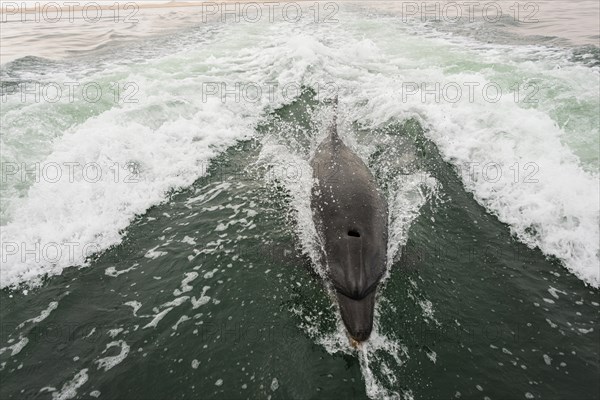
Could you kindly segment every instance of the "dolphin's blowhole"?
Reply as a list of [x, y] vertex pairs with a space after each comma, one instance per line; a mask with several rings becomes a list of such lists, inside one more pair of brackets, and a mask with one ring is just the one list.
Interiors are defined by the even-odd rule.
[[355, 237], [359, 237], [361, 236], [359, 232], [356, 230], [349, 230], [348, 232], [348, 236]]

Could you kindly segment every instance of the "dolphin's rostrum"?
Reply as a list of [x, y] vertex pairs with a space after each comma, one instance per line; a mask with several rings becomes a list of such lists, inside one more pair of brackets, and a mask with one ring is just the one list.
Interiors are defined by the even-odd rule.
[[[336, 117], [329, 129], [327, 137], [318, 147], [312, 162], [314, 183], [311, 195], [311, 205], [316, 228], [324, 250], [323, 258], [338, 301], [342, 319], [351, 337], [360, 342], [368, 339], [372, 331], [376, 289], [386, 269], [387, 235], [388, 210], [385, 198], [378, 189], [374, 178], [365, 164], [340, 138], [337, 131]], [[335, 112], [337, 115], [337, 98]]]

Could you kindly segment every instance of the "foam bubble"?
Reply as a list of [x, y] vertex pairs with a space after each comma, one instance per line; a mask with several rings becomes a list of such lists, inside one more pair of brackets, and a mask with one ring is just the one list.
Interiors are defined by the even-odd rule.
[[109, 356], [95, 361], [98, 365], [98, 369], [104, 369], [104, 371], [108, 371], [123, 361], [128, 355], [130, 350], [130, 346], [123, 340], [107, 343], [105, 350], [103, 350], [103, 354], [111, 348], [114, 347], [120, 347], [120, 353], [114, 356]]

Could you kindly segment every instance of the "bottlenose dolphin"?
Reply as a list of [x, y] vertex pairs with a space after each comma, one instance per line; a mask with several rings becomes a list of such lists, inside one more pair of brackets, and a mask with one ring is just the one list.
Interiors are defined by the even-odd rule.
[[[376, 290], [378, 285], [386, 270], [388, 230], [388, 207], [384, 196], [378, 189], [375, 179], [365, 164], [340, 138], [337, 131], [337, 118], [334, 114], [333, 124], [328, 128], [328, 135], [318, 147], [311, 163], [314, 181], [311, 193], [311, 207], [315, 224], [323, 250], [323, 260], [337, 298], [342, 319], [351, 337], [356, 341], [361, 342], [368, 339], [372, 330]], [[337, 98], [335, 103], [335, 115], [337, 113]]]

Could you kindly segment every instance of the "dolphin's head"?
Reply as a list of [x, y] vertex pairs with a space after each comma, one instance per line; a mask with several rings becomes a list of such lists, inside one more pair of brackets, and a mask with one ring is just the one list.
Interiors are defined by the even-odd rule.
[[339, 305], [342, 319], [351, 337], [358, 342], [364, 341], [368, 339], [372, 330], [374, 311], [376, 288], [385, 270], [385, 259], [384, 248], [379, 245], [381, 241], [373, 240], [368, 229], [361, 229], [355, 226], [351, 226], [336, 235], [338, 239], [330, 242], [329, 254], [329, 276], [333, 285]]

